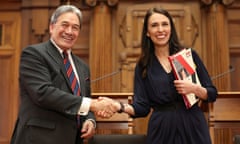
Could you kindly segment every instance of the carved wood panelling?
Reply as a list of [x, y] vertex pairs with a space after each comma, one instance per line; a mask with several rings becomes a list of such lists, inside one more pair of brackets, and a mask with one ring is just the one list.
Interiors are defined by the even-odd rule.
[[220, 2], [225, 5], [230, 5], [236, 0], [201, 0], [205, 5], [209, 5], [215, 2]]
[[210, 127], [210, 131], [212, 138], [212, 143], [215, 144], [234, 144], [234, 136], [240, 134], [240, 123], [235, 121], [230, 122], [228, 121], [218, 121], [220, 122], [216, 122], [212, 123], [212, 122], [209, 123]]
[[1, 47], [0, 49], [6, 49], [10, 50], [13, 49], [13, 43], [15, 39], [14, 39], [11, 37], [14, 32], [12, 28], [16, 28], [16, 24], [12, 21], [11, 20], [7, 20], [5, 21], [1, 21], [1, 43], [0, 47]]
[[239, 27], [240, 21], [240, 14], [239, 16], [240, 10], [240, 1], [239, 1], [237, 2], [236, 2], [228, 8], [227, 12], [228, 34], [229, 45], [230, 57], [230, 64], [236, 69], [230, 74], [231, 78], [231, 90], [234, 91], [239, 91], [240, 87], [240, 82], [239, 77], [240, 69], [239, 64], [240, 66], [240, 25]]
[[210, 104], [209, 107], [209, 124], [210, 132], [213, 144], [234, 144], [234, 136], [238, 134], [239, 136], [240, 132], [240, 107], [238, 106], [240, 102], [240, 93], [238, 92], [219, 92], [218, 98], [215, 102]]
[[194, 16], [191, 13], [190, 7], [181, 5], [181, 4], [177, 5], [155, 4], [146, 4], [142, 5], [136, 5], [132, 6], [128, 9], [127, 9], [125, 17], [122, 20], [122, 22], [120, 26], [120, 39], [121, 37], [123, 43], [126, 48], [140, 48], [141, 38], [141, 33], [145, 14], [147, 10], [148, 9], [154, 7], [161, 7], [168, 10], [169, 12], [172, 16], [177, 30], [180, 38], [181, 42], [188, 46], [192, 46], [195, 36], [198, 32], [198, 27], [195, 20]]
[[222, 0], [222, 1], [224, 5], [229, 5], [234, 4], [232, 3], [236, 0]]
[[82, 9], [80, 8], [81, 12], [82, 10], [83, 16], [83, 20], [81, 30], [79, 34], [79, 37], [76, 43], [73, 48], [73, 53], [77, 55], [82, 59], [88, 64], [89, 64], [89, 53], [90, 49], [89, 51], [90, 39], [90, 23], [92, 15], [92, 12], [88, 9]]
[[22, 0], [21, 12], [23, 21], [22, 24], [22, 29], [24, 33], [24, 37], [21, 37], [22, 47], [23, 48], [30, 44], [33, 44], [45, 41], [49, 39], [49, 30], [48, 28], [50, 16], [55, 8], [60, 4], [59, 0], [41, 0], [43, 1], [35, 0], [24, 0], [23, 2]]
[[208, 5], [212, 3], [213, 0], [201, 0], [204, 4]]
[[[89, 48], [90, 55], [89, 53], [90, 62], [91, 76], [93, 80], [98, 79], [112, 73], [112, 39], [111, 10], [105, 3], [101, 3], [101, 4], [95, 7], [94, 9], [94, 13], [91, 20], [90, 41], [90, 50]], [[112, 77], [108, 77], [92, 83], [92, 91], [95, 92], [108, 92], [112, 90]]]
[[[205, 38], [206, 42], [206, 49], [204, 49], [205, 58], [206, 62], [206, 65], [211, 76], [216, 76], [223, 73], [229, 71], [230, 64], [229, 63], [229, 55], [228, 42], [228, 38], [226, 34], [228, 33], [226, 18], [226, 13], [223, 5], [219, 4], [220, 3], [215, 3], [209, 8], [207, 8], [207, 14], [205, 18], [206, 28]], [[229, 91], [230, 89], [230, 78], [229, 73], [222, 76], [216, 77], [213, 81], [219, 91]]]
[[104, 2], [109, 6], [115, 6], [118, 2], [120, 0], [85, 0], [85, 3], [89, 6], [94, 7], [100, 2]]
[[0, 24], [2, 27], [1, 35], [0, 56], [0, 66], [1, 64], [0, 73], [0, 99], [1, 103], [0, 108], [0, 144], [5, 144], [9, 143], [9, 140], [11, 136], [14, 124], [16, 119], [18, 108], [18, 68], [20, 49], [20, 29], [21, 23], [20, 14], [16, 12], [6, 12], [8, 13], [4, 13], [4, 15], [0, 15], [0, 20], [1, 18]]
[[49, 13], [48, 9], [36, 9], [32, 10], [31, 29], [34, 36], [37, 37], [38, 41], [41, 42], [42, 42], [44, 37], [49, 33], [48, 29], [49, 19]]

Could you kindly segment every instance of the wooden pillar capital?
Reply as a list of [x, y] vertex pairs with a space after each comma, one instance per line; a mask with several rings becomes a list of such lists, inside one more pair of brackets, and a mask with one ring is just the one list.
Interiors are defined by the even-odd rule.
[[85, 0], [85, 3], [89, 6], [94, 7], [100, 3], [104, 3], [109, 6], [112, 7], [117, 5], [119, 0]]
[[214, 3], [219, 3], [225, 6], [231, 5], [235, 0], [200, 0], [202, 1], [204, 5], [210, 5]]

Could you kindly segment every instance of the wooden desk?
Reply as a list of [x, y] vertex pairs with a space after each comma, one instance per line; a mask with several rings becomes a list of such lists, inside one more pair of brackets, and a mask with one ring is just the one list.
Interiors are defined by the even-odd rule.
[[209, 124], [210, 132], [213, 144], [234, 144], [234, 136], [238, 134], [239, 136], [240, 132], [240, 92], [219, 92], [218, 98], [217, 98], [216, 102], [209, 104]]

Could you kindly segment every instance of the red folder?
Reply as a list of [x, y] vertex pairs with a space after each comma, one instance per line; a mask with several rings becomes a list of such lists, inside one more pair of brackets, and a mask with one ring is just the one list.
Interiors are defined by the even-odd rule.
[[[191, 48], [186, 48], [173, 55], [168, 57], [169, 60], [176, 79], [183, 80], [188, 80], [197, 84], [201, 85], [196, 70], [196, 66], [194, 63], [192, 56], [192, 52]], [[194, 104], [198, 102], [198, 97], [194, 95], [196, 94], [191, 93], [190, 94], [184, 95], [183, 96], [184, 101], [187, 109], [191, 108]]]

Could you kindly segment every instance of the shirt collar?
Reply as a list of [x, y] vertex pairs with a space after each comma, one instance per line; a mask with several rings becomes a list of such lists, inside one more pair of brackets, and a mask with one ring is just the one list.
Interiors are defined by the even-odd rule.
[[[55, 42], [52, 38], [50, 40], [57, 49], [62, 56], [63, 56], [63, 51]], [[71, 50], [69, 49], [67, 50], [66, 50], [68, 54], [68, 56], [71, 52]]]

